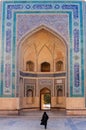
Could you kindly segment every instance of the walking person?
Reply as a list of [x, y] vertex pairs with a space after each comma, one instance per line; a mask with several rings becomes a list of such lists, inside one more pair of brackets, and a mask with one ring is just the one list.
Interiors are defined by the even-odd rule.
[[46, 112], [44, 112], [42, 116], [41, 123], [40, 125], [44, 125], [44, 128], [47, 129], [47, 122], [49, 118]]

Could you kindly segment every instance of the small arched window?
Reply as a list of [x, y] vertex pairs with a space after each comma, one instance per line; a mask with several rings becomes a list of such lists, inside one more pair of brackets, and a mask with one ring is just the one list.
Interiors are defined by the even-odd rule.
[[26, 95], [28, 97], [33, 97], [33, 91], [30, 89], [28, 89]]
[[58, 61], [56, 64], [56, 71], [62, 71], [63, 69], [63, 62], [62, 61]]
[[31, 61], [27, 61], [26, 64], [26, 71], [34, 71], [34, 63]]
[[43, 62], [41, 65], [41, 72], [50, 72], [50, 64], [47, 62]]
[[62, 89], [58, 89], [57, 92], [57, 96], [63, 96], [63, 90]]

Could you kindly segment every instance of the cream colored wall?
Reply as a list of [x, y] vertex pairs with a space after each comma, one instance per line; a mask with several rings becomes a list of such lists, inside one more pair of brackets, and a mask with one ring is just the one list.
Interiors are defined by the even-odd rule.
[[66, 109], [85, 109], [85, 98], [81, 98], [75, 97], [77, 98], [71, 97], [73, 98], [68, 97], [70, 98], [66, 98]]
[[71, 98], [66, 98], [66, 111], [67, 115], [84, 115], [85, 117], [86, 113], [85, 100], [85, 98], [76, 98], [78, 97], [74, 98], [73, 97]]
[[[39, 108], [40, 107], [40, 103], [39, 100], [40, 102], [39, 97], [34, 97], [32, 98], [34, 99], [25, 97], [23, 98], [22, 99], [22, 108], [30, 108], [28, 109], [33, 108]], [[32, 101], [32, 102], [31, 103], [31, 101]]]
[[[60, 104], [57, 103], [57, 97], [52, 97], [51, 100], [51, 107], [65, 107], [66, 105], [66, 109], [70, 110], [70, 114], [71, 113], [75, 112], [74, 111], [72, 112], [71, 110], [84, 110], [82, 109], [86, 110], [85, 107], [85, 99], [83, 98], [66, 98], [68, 97], [64, 98], [66, 97], [60, 98], [60, 102], [61, 101], [63, 102]], [[1, 106], [0, 104], [0, 110], [18, 110], [20, 108], [19, 103], [19, 98], [0, 98], [0, 102]], [[22, 107], [25, 108], [31, 108], [34, 107], [32, 108], [38, 107], [36, 108], [40, 107], [40, 101], [39, 97], [34, 97], [32, 103], [27, 101], [26, 98], [22, 98]]]
[[0, 110], [18, 110], [19, 108], [19, 98], [0, 98]]
[[[40, 98], [38, 97], [34, 97], [33, 99], [25, 97], [22, 99], [22, 108], [30, 108], [28, 109], [32, 108], [30, 109], [35, 108], [39, 108], [40, 110], [40, 105], [43, 105], [41, 104], [40, 103]], [[66, 98], [64, 97], [61, 98], [60, 96], [60, 100], [59, 98], [60, 102], [58, 105], [57, 101], [57, 97], [51, 97], [51, 108], [57, 108], [57, 107], [61, 108], [65, 108], [66, 106]], [[32, 101], [32, 102], [31, 103], [31, 101]]]
[[[53, 97], [51, 99], [51, 105], [54, 109], [54, 107], [57, 108], [66, 108], [66, 97]], [[57, 98], [58, 98], [59, 102], [57, 102]]]

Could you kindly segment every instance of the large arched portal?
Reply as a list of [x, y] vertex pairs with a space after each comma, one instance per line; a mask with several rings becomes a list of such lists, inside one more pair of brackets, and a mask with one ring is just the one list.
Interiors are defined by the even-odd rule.
[[[67, 74], [68, 76], [67, 68], [68, 70], [67, 61], [67, 56], [68, 58], [67, 50], [67, 46], [63, 38], [48, 28], [43, 26], [39, 28], [38, 28], [32, 32], [26, 35], [21, 41], [18, 48], [18, 83], [20, 98], [20, 106], [23, 108], [34, 108], [40, 109], [40, 103], [42, 99], [41, 97], [40, 99], [40, 93], [41, 91], [41, 96], [44, 96], [42, 92], [46, 89], [43, 88], [49, 88], [45, 92], [49, 90], [50, 90], [50, 100], [51, 98], [50, 108], [66, 108], [65, 104], [66, 100], [67, 90]], [[42, 105], [41, 108], [42, 110]]]

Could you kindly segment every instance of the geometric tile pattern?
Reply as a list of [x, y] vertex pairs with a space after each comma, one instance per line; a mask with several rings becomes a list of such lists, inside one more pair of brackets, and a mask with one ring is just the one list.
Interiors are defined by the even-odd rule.
[[[28, 1], [22, 1], [18, 0], [13, 1], [7, 0], [9, 1], [3, 1], [2, 4], [2, 43], [1, 50], [2, 48], [1, 65], [0, 69], [1, 71], [1, 77], [0, 82], [1, 86], [0, 91], [1, 91], [0, 96], [3, 97], [14, 97], [16, 96], [17, 76], [16, 78], [17, 70], [17, 65], [16, 67], [17, 57], [16, 53], [17, 51], [17, 47], [18, 41], [20, 41], [22, 37], [30, 31], [27, 30], [31, 29], [28, 24], [29, 20], [30, 24], [31, 27], [34, 23], [34, 28], [38, 26], [37, 23], [37, 18], [38, 18], [40, 22], [38, 23], [42, 24], [41, 23], [47, 26], [51, 26], [52, 30], [57, 31], [65, 40], [67, 44], [68, 48], [68, 66], [67, 77], [69, 81], [68, 87], [69, 87], [70, 92], [69, 92], [71, 97], [77, 97], [84, 96], [84, 52], [83, 31], [83, 14], [82, 10], [83, 6], [82, 7], [83, 2], [79, 1]], [[64, 25], [65, 25], [63, 28], [59, 28], [62, 26], [58, 26], [62, 19], [61, 15], [62, 16], [63, 16]], [[35, 22], [31, 24], [31, 22], [32, 16], [34, 20], [35, 18]], [[22, 18], [26, 18], [23, 20], [21, 21]], [[28, 21], [27, 22], [26, 24], [24, 20]], [[65, 27], [67, 27], [66, 29], [65, 31]], [[53, 23], [54, 25], [51, 24]]]

